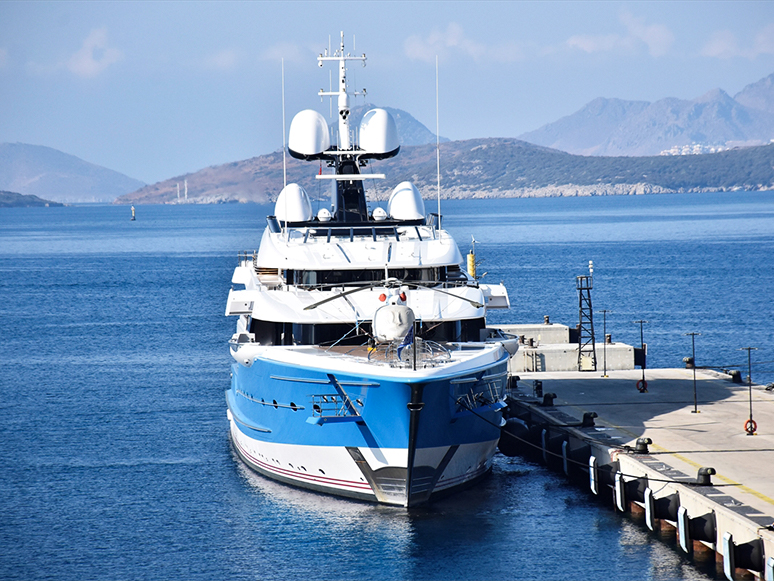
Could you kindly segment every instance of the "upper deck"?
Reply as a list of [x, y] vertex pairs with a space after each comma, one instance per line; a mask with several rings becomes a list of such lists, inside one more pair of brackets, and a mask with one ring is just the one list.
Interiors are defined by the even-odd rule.
[[255, 265], [260, 268], [307, 270], [353, 270], [373, 268], [441, 267], [459, 265], [463, 258], [453, 238], [446, 232], [425, 224], [396, 223], [384, 224], [376, 221], [356, 224], [329, 222], [307, 223], [303, 225], [290, 225], [284, 229], [270, 216], [269, 223], [263, 234]]

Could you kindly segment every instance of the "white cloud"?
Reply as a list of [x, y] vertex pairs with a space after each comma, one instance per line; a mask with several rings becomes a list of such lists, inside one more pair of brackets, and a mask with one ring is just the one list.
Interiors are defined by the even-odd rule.
[[486, 51], [484, 46], [465, 37], [462, 27], [455, 23], [450, 23], [445, 31], [435, 29], [425, 38], [415, 34], [404, 41], [404, 51], [409, 58], [434, 63], [436, 55], [440, 58], [447, 56], [454, 52], [477, 58], [483, 55]]
[[123, 52], [107, 45], [107, 28], [93, 29], [83, 43], [82, 47], [70, 57], [66, 64], [67, 69], [78, 76], [85, 78], [91, 78], [97, 76], [111, 65], [117, 62], [123, 57]]
[[304, 49], [299, 45], [287, 42], [282, 42], [270, 47], [261, 53], [259, 57], [260, 60], [278, 62], [283, 59], [289, 62], [303, 62], [308, 61], [309, 55], [309, 51]]
[[700, 55], [715, 58], [733, 58], [738, 57], [750, 59], [754, 59], [762, 55], [774, 55], [774, 22], [762, 28], [754, 37], [750, 46], [745, 47], [740, 44], [735, 36], [731, 31], [725, 30], [715, 32], [701, 49]]
[[8, 53], [7, 49], [1, 48], [0, 49], [0, 69], [5, 68], [9, 62]]
[[620, 18], [622, 22], [626, 27], [630, 37], [641, 41], [645, 43], [651, 56], [657, 57], [666, 55], [674, 42], [674, 36], [670, 30], [666, 26], [658, 24], [649, 25], [645, 25], [644, 19], [634, 17], [629, 13], [623, 13]]
[[566, 43], [569, 47], [581, 50], [588, 53], [603, 52], [608, 52], [620, 47], [624, 47], [627, 43], [625, 38], [617, 34], [609, 34], [605, 35], [575, 35], [569, 38]]
[[595, 35], [575, 35], [569, 38], [565, 43], [568, 47], [589, 53], [618, 51], [619, 50], [633, 51], [643, 44], [647, 47], [649, 54], [655, 57], [666, 56], [674, 42], [674, 36], [670, 29], [661, 24], [646, 25], [643, 19], [635, 17], [629, 13], [623, 13], [620, 17], [620, 21], [626, 29], [626, 34], [614, 33]]
[[236, 68], [239, 60], [239, 55], [237, 51], [233, 49], [224, 49], [207, 57], [204, 62], [206, 68], [218, 70], [232, 70]]
[[767, 54], [774, 54], [774, 22], [766, 26], [756, 35], [753, 49], [753, 53], [755, 56]]
[[720, 58], [727, 58], [739, 55], [740, 51], [735, 36], [729, 31], [718, 31], [713, 34], [701, 50], [700, 54], [704, 56]]
[[462, 27], [455, 23], [450, 23], [444, 31], [435, 28], [428, 36], [413, 35], [404, 40], [404, 52], [409, 58], [430, 63], [435, 62], [436, 55], [442, 60], [458, 55], [475, 59], [489, 58], [496, 61], [505, 62], [517, 60], [524, 58], [523, 50], [517, 45], [512, 43], [495, 45], [488, 45], [472, 40], [466, 36]]

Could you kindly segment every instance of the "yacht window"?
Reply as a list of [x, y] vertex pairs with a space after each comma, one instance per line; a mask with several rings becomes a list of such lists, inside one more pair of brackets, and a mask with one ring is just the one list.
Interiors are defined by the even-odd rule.
[[[255, 334], [255, 340], [263, 345], [318, 345], [329, 346], [334, 344], [341, 345], [364, 345], [371, 335], [371, 323], [362, 321], [358, 326], [352, 323], [330, 324], [310, 324], [271, 322], [252, 319], [250, 326], [250, 332]], [[452, 342], [481, 341], [481, 330], [485, 328], [485, 322], [483, 318], [437, 322], [422, 322], [418, 330], [418, 335], [424, 339], [441, 343]]]
[[[288, 280], [297, 286], [306, 287], [332, 287], [346, 285], [366, 285], [383, 281], [385, 273], [383, 268], [379, 269], [345, 270], [321, 270], [287, 271]], [[406, 282], [413, 282], [423, 284], [437, 284], [445, 282], [447, 277], [446, 272], [448, 267], [432, 267], [428, 268], [394, 268], [388, 269], [388, 276]]]

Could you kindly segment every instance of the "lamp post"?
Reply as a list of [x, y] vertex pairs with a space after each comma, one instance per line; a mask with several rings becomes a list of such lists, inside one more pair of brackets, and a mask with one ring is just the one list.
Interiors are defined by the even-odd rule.
[[695, 336], [700, 335], [702, 333], [692, 332], [683, 334], [687, 336], [691, 336], [692, 340], [692, 352], [693, 380], [694, 402], [694, 409], [692, 413], [699, 413], [697, 406], [697, 398], [696, 375], [696, 370], [695, 347]]
[[640, 392], [643, 393], [647, 392], [647, 383], [645, 379], [646, 355], [645, 349], [644, 338], [643, 325], [649, 322], [646, 320], [638, 320], [632, 322], [635, 324], [639, 324], [641, 333], [641, 346], [643, 357], [643, 362], [641, 366], [642, 370], [642, 378], [640, 382], [638, 382], [637, 387]]
[[745, 424], [745, 430], [748, 436], [755, 435], [756, 429], [757, 427], [753, 419], [752, 394], [751, 364], [751, 351], [758, 349], [753, 347], [745, 347], [738, 350], [746, 350], [748, 353], [748, 382], [749, 404], [750, 408], [749, 419]]
[[604, 366], [603, 378], [608, 378], [606, 367], [606, 347], [607, 343], [606, 324], [606, 314], [613, 311], [605, 309], [601, 309], [603, 310], [597, 311], [603, 313], [603, 368]]

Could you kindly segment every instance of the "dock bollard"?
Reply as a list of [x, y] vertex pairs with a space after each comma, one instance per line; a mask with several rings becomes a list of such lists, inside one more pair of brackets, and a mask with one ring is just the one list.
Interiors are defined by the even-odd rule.
[[711, 476], [716, 474], [716, 470], [712, 467], [701, 467], [698, 471], [696, 483], [701, 486], [712, 486]]
[[638, 438], [635, 445], [634, 454], [649, 454], [648, 446], [653, 443], [651, 438]]
[[595, 420], [598, 416], [597, 412], [590, 411], [592, 412], [584, 412], [580, 428], [587, 428], [595, 426]]

